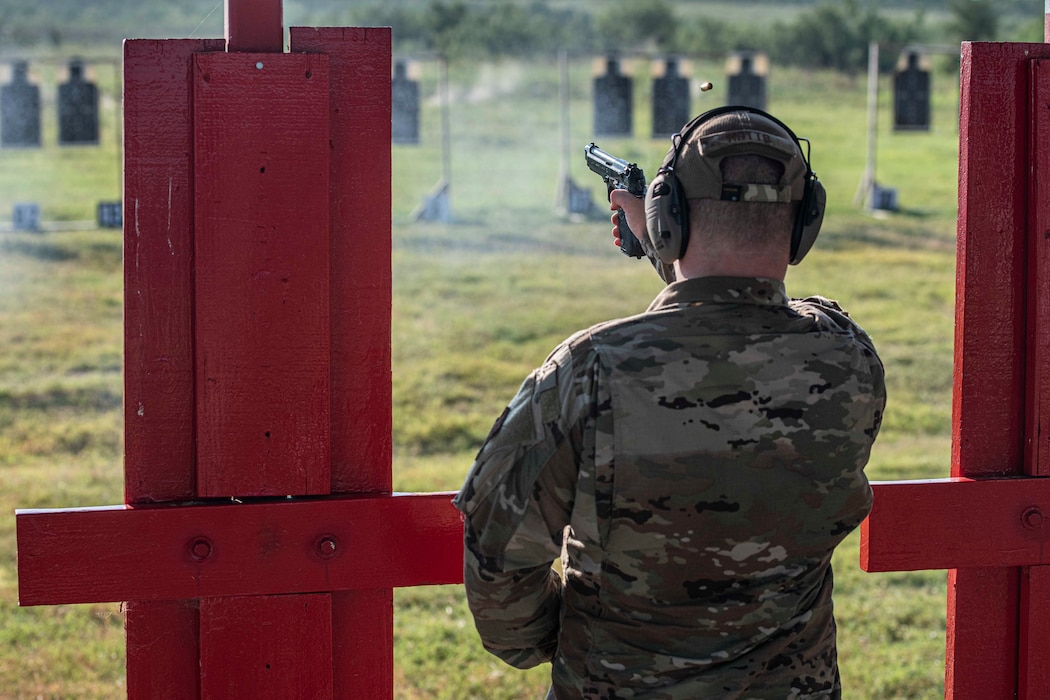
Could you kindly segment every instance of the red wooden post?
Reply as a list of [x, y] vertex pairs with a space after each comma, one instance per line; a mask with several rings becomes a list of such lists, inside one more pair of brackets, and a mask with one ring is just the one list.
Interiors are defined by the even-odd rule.
[[963, 44], [955, 358], [953, 405], [952, 480], [876, 484], [873, 512], [862, 527], [862, 566], [869, 571], [949, 568], [946, 698], [1050, 698], [1050, 674], [1040, 656], [1050, 645], [1050, 568], [1044, 545], [1050, 537], [1050, 480], [1035, 478], [1050, 475], [1050, 349], [1050, 183], [1046, 174], [1050, 165], [1050, 46], [1043, 44]]
[[289, 54], [281, 53], [284, 33], [278, 1], [229, 0], [227, 40], [138, 40], [125, 42], [125, 506], [18, 512], [19, 602], [26, 605], [126, 600], [128, 697], [392, 698], [392, 587], [462, 581], [461, 522], [447, 494], [391, 495], [390, 296], [390, 32], [386, 29], [291, 29]]
[[283, 0], [253, 0], [249, 2], [235, 0], [226, 2], [225, 28], [229, 51], [246, 52], [261, 52], [278, 53], [283, 51], [284, 43], [283, 14]]

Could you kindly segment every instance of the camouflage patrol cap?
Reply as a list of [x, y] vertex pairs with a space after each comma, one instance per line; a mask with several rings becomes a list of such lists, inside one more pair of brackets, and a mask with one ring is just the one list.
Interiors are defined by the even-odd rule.
[[[674, 159], [674, 146], [665, 163], [674, 161], [674, 171], [686, 198], [737, 201], [782, 202], [800, 201], [803, 197], [808, 166], [794, 135], [782, 125], [762, 113], [742, 109], [725, 111], [700, 120], [690, 131], [690, 124], [683, 129], [684, 143], [678, 143], [678, 158]], [[784, 165], [784, 173], [777, 184], [722, 182], [721, 162], [726, 156], [752, 154], [764, 156]]]

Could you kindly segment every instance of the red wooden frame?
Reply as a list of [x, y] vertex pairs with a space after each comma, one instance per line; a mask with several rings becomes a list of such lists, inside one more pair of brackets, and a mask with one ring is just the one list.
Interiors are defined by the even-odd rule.
[[289, 54], [284, 54], [279, 0], [229, 0], [227, 40], [126, 41], [125, 45], [125, 506], [17, 512], [20, 604], [126, 600], [128, 697], [393, 698], [393, 587], [462, 581], [462, 524], [448, 494], [400, 495], [391, 494], [390, 275], [390, 29], [291, 29]]
[[193, 56], [194, 214], [194, 324], [197, 464], [197, 496], [211, 497], [329, 493], [329, 219], [329, 58], [323, 54], [252, 54], [200, 53]]
[[1050, 675], [1039, 657], [1050, 644], [1050, 626], [1044, 624], [1050, 585], [1043, 548], [1050, 531], [1050, 481], [1034, 478], [1050, 474], [1050, 451], [1041, 435], [1048, 435], [1050, 360], [1045, 341], [1050, 333], [1050, 251], [1047, 169], [1050, 164], [1050, 90], [1044, 65], [1050, 50], [1047, 44], [964, 43], [962, 49], [958, 240], [951, 480], [874, 485], [874, 508], [862, 530], [862, 565], [869, 571], [949, 567], [946, 682], [946, 697], [978, 699], [1008, 697], [1041, 698], [1050, 696]]
[[[127, 600], [128, 688], [130, 697], [392, 697], [392, 586], [461, 581], [460, 522], [446, 495], [390, 495], [390, 33], [384, 29], [293, 29], [285, 56], [279, 0], [230, 0], [227, 41], [130, 41], [125, 44], [125, 471], [125, 507], [18, 513], [20, 601], [25, 604]], [[875, 507], [863, 530], [862, 563], [870, 570], [952, 567], [949, 577], [946, 694], [954, 698], [1050, 696], [1050, 673], [1039, 656], [1050, 644], [1050, 581], [1044, 549], [1050, 490], [1039, 477], [1050, 474], [1050, 350], [1049, 250], [1050, 92], [1047, 45], [965, 44], [963, 48], [958, 274], [951, 480], [875, 485]]]
[[259, 52], [280, 53], [284, 49], [283, 0], [226, 0], [225, 28], [229, 52]]
[[1050, 481], [1010, 478], [986, 479], [951, 478], [940, 480], [908, 482], [875, 482], [876, 497], [870, 517], [862, 524], [861, 565], [868, 572], [934, 569], [960, 569], [1013, 567], [1050, 564], [1050, 491]]
[[380, 496], [376, 497], [335, 497], [320, 499], [278, 499], [236, 504], [123, 506], [69, 510], [22, 510], [17, 520], [19, 541], [32, 547], [19, 559], [21, 605], [122, 601], [174, 600], [384, 588], [462, 582], [461, 520], [450, 504], [452, 493]]

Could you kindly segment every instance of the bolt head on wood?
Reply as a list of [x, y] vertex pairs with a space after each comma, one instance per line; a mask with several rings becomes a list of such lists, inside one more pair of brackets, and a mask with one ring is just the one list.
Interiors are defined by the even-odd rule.
[[330, 535], [325, 535], [319, 539], [316, 547], [317, 555], [324, 559], [329, 559], [334, 557], [337, 552], [337, 541], [335, 537]]
[[211, 541], [205, 537], [198, 537], [191, 542], [189, 548], [191, 558], [198, 562], [202, 562], [206, 560], [211, 556], [213, 549]]

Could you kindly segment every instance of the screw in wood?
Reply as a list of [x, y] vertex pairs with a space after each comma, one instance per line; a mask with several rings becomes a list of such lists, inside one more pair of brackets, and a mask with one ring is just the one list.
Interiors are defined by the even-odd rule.
[[316, 551], [319, 556], [324, 559], [329, 559], [334, 557], [337, 552], [337, 539], [331, 535], [324, 535], [317, 541]]
[[1023, 526], [1027, 529], [1032, 530], [1040, 529], [1042, 526], [1043, 518], [1040, 508], [1033, 506], [1026, 509], [1022, 515], [1021, 518]]
[[210, 557], [213, 549], [211, 541], [205, 537], [198, 537], [191, 541], [189, 548], [189, 552], [192, 559], [199, 562], [204, 561]]

